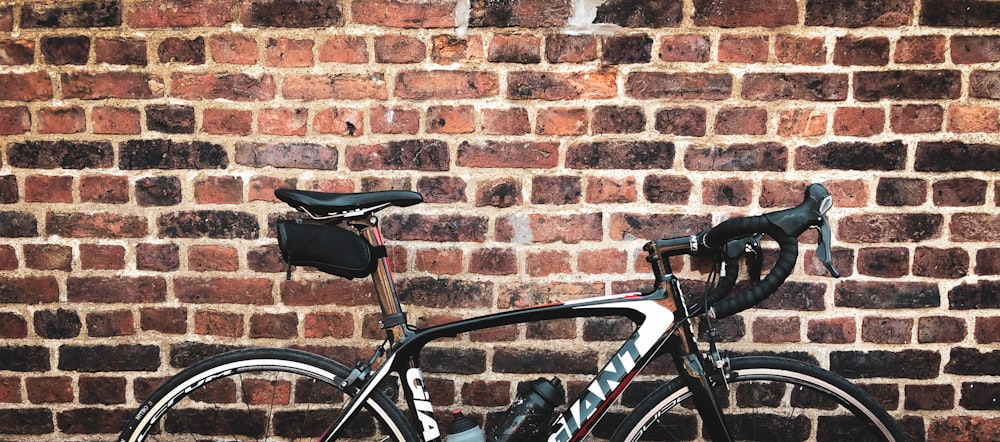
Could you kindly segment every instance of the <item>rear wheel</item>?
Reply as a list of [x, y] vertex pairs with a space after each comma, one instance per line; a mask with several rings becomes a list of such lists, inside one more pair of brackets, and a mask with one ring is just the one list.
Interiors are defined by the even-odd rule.
[[[129, 422], [119, 438], [119, 442], [148, 441], [280, 441], [315, 440], [336, 418], [348, 395], [339, 388], [334, 379], [347, 377], [349, 371], [345, 366], [317, 355], [296, 350], [255, 348], [224, 353], [204, 360], [182, 371], [156, 390]], [[340, 440], [416, 440], [416, 435], [401, 411], [382, 392], [375, 392], [343, 432]]]
[[[734, 439], [741, 441], [903, 441], [907, 439], [896, 423], [870, 395], [838, 375], [806, 363], [776, 357], [744, 357], [732, 359], [728, 394], [718, 393]], [[679, 378], [657, 388], [640, 402], [615, 431], [611, 441], [636, 441], [640, 440], [673, 441], [707, 440], [708, 436], [694, 407], [690, 392]]]

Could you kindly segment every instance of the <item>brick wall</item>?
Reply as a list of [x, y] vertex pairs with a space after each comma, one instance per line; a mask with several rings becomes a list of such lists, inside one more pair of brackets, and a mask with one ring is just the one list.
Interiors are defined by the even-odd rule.
[[[304, 269], [285, 282], [270, 225], [288, 210], [272, 198], [278, 187], [343, 191], [401, 188], [422, 192], [428, 203], [411, 209], [387, 211], [383, 222], [411, 319], [422, 326], [507, 308], [649, 287], [639, 250], [644, 239], [692, 233], [734, 214], [757, 213], [796, 204], [806, 183], [825, 179], [838, 207], [831, 213], [840, 281], [827, 278], [811, 251], [805, 251], [790, 284], [759, 308], [722, 323], [726, 347], [735, 351], [803, 352], [818, 363], [863, 381], [911, 431], [932, 440], [999, 437], [1000, 351], [999, 142], [1000, 123], [1000, 2], [967, 0], [803, 1], [685, 0], [637, 1], [445, 0], [75, 0], [0, 2], [0, 378], [0, 438], [7, 440], [105, 440], [156, 382], [205, 355], [242, 346], [299, 346], [348, 360], [367, 352], [379, 339], [368, 281], [331, 280]], [[434, 398], [444, 410], [460, 404], [478, 414], [505, 404], [525, 365], [561, 374], [573, 388], [602, 362], [629, 325], [619, 320], [598, 319], [534, 324], [473, 334], [432, 348], [448, 365], [427, 361]], [[675, 266], [693, 291], [705, 277], [705, 262], [678, 259]], [[640, 386], [659, 382], [669, 369], [658, 363]]]

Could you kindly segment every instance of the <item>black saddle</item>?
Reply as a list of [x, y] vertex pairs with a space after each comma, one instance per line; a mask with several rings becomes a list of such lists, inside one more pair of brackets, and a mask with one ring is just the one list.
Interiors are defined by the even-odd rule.
[[406, 207], [417, 204], [423, 201], [422, 195], [416, 192], [403, 190], [397, 190], [351, 193], [335, 193], [299, 190], [283, 188], [273, 191], [276, 197], [297, 210], [317, 216], [342, 215], [356, 212], [360, 216], [388, 206]]

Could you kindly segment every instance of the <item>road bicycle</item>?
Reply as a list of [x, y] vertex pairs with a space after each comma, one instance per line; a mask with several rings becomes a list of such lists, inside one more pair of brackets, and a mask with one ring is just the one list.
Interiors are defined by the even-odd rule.
[[[486, 440], [524, 440], [577, 441], [586, 437], [642, 369], [659, 356], [670, 357], [679, 375], [648, 394], [622, 419], [609, 438], [615, 441], [658, 440], [868, 440], [901, 441], [907, 438], [887, 412], [865, 391], [836, 374], [804, 362], [772, 356], [724, 357], [716, 345], [715, 321], [753, 307], [775, 291], [791, 273], [798, 256], [798, 237], [809, 228], [819, 229], [817, 255], [833, 276], [839, 276], [832, 263], [827, 215], [833, 199], [820, 183], [808, 186], [803, 203], [795, 207], [758, 216], [732, 218], [697, 234], [649, 241], [643, 248], [654, 278], [651, 290], [552, 303], [421, 328], [409, 324], [397, 295], [376, 213], [384, 208], [412, 206], [422, 201], [420, 194], [406, 190], [340, 194], [286, 189], [276, 190], [276, 197], [306, 215], [301, 219], [282, 220], [277, 223], [279, 246], [291, 272], [291, 264], [313, 266], [329, 274], [351, 278], [371, 276], [381, 312], [380, 325], [387, 337], [369, 358], [347, 365], [305, 351], [283, 348], [247, 348], [217, 355], [191, 365], [159, 387], [127, 423], [118, 440], [122, 442], [177, 440], [354, 440], [437, 441], [445, 438], [422, 375], [421, 352], [432, 341], [493, 327], [565, 318], [624, 317], [635, 323], [633, 331], [571, 404], [562, 408], [528, 436], [505, 438], [489, 433]], [[681, 255], [708, 255], [716, 260], [703, 297], [687, 302], [668, 258]], [[760, 280], [761, 241], [765, 234], [778, 244], [778, 260]], [[750, 269], [747, 288], [730, 297], [743, 260]], [[709, 332], [707, 349], [699, 347], [693, 321], [697, 317]], [[407, 413], [397, 407], [400, 389]]]

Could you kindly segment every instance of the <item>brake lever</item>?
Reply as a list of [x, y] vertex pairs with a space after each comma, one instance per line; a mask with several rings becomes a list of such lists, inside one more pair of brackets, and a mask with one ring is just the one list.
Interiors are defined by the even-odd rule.
[[833, 263], [831, 247], [831, 233], [828, 221], [825, 212], [821, 217], [821, 224], [816, 227], [820, 232], [816, 252], [818, 257], [833, 277], [838, 278], [840, 277], [840, 273], [834, 268]]

